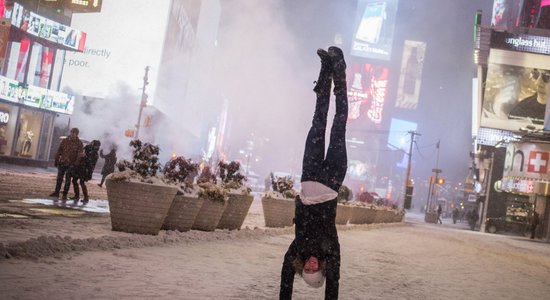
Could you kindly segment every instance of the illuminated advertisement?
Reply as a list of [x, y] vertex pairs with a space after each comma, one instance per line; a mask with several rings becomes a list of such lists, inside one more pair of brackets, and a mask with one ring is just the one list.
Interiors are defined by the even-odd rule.
[[541, 194], [549, 194], [549, 189], [548, 182], [550, 179], [549, 175], [550, 167], [550, 146], [546, 144], [522, 143], [509, 143], [507, 147], [504, 165], [502, 183], [502, 189], [509, 192]]
[[550, 37], [538, 36], [523, 34], [514, 34], [505, 32], [491, 31], [491, 47], [506, 50], [541, 54], [550, 55]]
[[349, 177], [349, 179], [360, 180], [366, 180], [367, 178], [367, 165], [363, 162], [356, 160], [350, 159], [349, 161], [348, 159], [348, 164], [347, 173]]
[[60, 113], [68, 114], [72, 114], [74, 109], [74, 97], [68, 94], [34, 86], [29, 86], [6, 77], [0, 76], [0, 97], [5, 100], [17, 103], [21, 103], [27, 106], [44, 109]]
[[491, 21], [491, 25], [497, 29], [510, 30], [518, 26], [519, 20], [520, 11], [521, 11], [522, 0], [494, 0], [493, 4], [493, 8]]
[[398, 3], [398, 0], [358, 0], [358, 15], [351, 50], [351, 54], [355, 56], [377, 59], [390, 60], [393, 39], [394, 27]]
[[76, 29], [59, 23], [37, 14], [25, 8], [20, 3], [14, 3], [13, 10], [5, 10], [6, 17], [11, 18], [11, 23], [12, 25], [29, 34], [66, 47], [79, 51], [83, 51], [86, 40], [86, 33]]
[[417, 127], [417, 123], [403, 120], [392, 117], [390, 125], [390, 131], [388, 135], [387, 148], [394, 150], [400, 150], [408, 153], [410, 145], [410, 140], [411, 136], [410, 131], [416, 131]]
[[364, 115], [377, 125], [380, 125], [382, 121], [382, 115], [388, 87], [388, 78], [389, 72], [387, 67], [378, 66], [370, 64], [355, 63], [347, 69], [351, 78], [351, 84], [348, 90], [349, 111], [348, 118], [352, 120], [358, 119]]
[[542, 129], [545, 122], [546, 104], [548, 100], [550, 69], [550, 59], [543, 55], [495, 49], [491, 49], [489, 58], [487, 78], [485, 85], [484, 101], [482, 105], [481, 126], [513, 131], [519, 131], [528, 125], [532, 125], [537, 129]]
[[406, 40], [404, 47], [397, 95], [395, 107], [407, 109], [416, 109], [418, 105], [424, 59], [426, 48], [426, 43], [422, 42]]
[[[150, 105], [155, 102], [156, 87], [159, 82], [160, 63], [162, 55], [163, 43], [167, 27], [167, 15], [172, 1], [164, 0], [160, 1], [140, 0], [103, 1], [100, 13], [86, 14], [73, 14], [71, 25], [82, 30], [87, 33], [86, 44], [82, 52], [66, 52], [61, 83], [61, 91], [65, 88], [71, 89], [73, 93], [91, 97], [104, 98], [117, 92], [122, 88], [126, 88], [135, 96], [136, 102], [140, 100], [139, 92], [143, 84], [144, 70], [146, 66], [150, 67], [146, 92], [149, 96], [148, 101]], [[113, 31], [113, 23], [114, 19], [119, 20], [116, 24], [118, 34], [105, 34]], [[175, 85], [174, 76], [167, 80]]]

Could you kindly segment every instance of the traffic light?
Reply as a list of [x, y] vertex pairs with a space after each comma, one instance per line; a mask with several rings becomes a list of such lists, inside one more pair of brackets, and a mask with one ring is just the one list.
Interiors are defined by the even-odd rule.
[[404, 205], [404, 209], [410, 209], [411, 207], [412, 202], [413, 186], [408, 186], [406, 187]]
[[437, 183], [441, 185], [445, 183], [445, 179], [443, 178], [438, 178], [437, 181]]

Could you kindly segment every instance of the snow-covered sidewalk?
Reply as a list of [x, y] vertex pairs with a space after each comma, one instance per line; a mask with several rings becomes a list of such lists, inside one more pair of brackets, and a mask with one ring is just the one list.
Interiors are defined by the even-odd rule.
[[[197, 238], [169, 243], [152, 243], [149, 247], [72, 252], [56, 257], [48, 257], [35, 260], [0, 260], [0, 288], [4, 299], [265, 299], [278, 298], [279, 273], [283, 256], [294, 235], [282, 231], [243, 230], [231, 233], [220, 231], [214, 233], [189, 232]], [[407, 223], [373, 227], [361, 226], [339, 231], [342, 254], [340, 299], [545, 299], [550, 293], [550, 246], [519, 237], [493, 235], [432, 225], [434, 224]], [[312, 289], [306, 286], [300, 278], [295, 280], [295, 299], [322, 299], [323, 289]]]

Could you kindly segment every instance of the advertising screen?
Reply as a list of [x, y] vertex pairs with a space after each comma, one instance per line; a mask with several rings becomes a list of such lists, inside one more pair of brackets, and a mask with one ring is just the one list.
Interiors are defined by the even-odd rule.
[[351, 54], [355, 56], [385, 60], [390, 60], [393, 38], [395, 18], [398, 4], [398, 0], [358, 0], [358, 13], [352, 45]]
[[80, 51], [83, 51], [86, 40], [86, 33], [76, 29], [59, 23], [37, 14], [25, 8], [20, 3], [14, 3], [12, 11], [6, 10], [6, 17], [11, 18], [11, 23], [12, 25], [29, 34], [72, 49]]
[[406, 40], [404, 47], [401, 65], [399, 83], [395, 107], [409, 109], [416, 109], [418, 105], [424, 59], [426, 48], [426, 43]]
[[493, 4], [493, 8], [491, 22], [491, 26], [495, 27], [499, 29], [507, 30], [511, 30], [518, 26], [520, 11], [521, 13], [521, 7], [523, 0], [494, 0]]
[[491, 49], [489, 59], [487, 79], [485, 85], [484, 100], [482, 106], [481, 126], [513, 131], [518, 131], [528, 125], [532, 125], [541, 130], [545, 122], [546, 104], [548, 100], [550, 69], [550, 59], [544, 55], [495, 49]]
[[348, 89], [349, 112], [348, 119], [354, 120], [366, 117], [376, 125], [380, 125], [382, 121], [382, 116], [387, 93], [389, 72], [387, 67], [370, 64], [358, 63], [353, 63], [348, 69], [348, 82], [352, 83]]
[[72, 114], [74, 109], [74, 96], [68, 94], [30, 85], [26, 85], [15, 80], [10, 79], [0, 75], [0, 96], [5, 100], [17, 103], [21, 103], [27, 106], [45, 109], [66, 114]]
[[417, 123], [399, 119], [392, 117], [390, 125], [390, 131], [388, 135], [387, 148], [394, 150], [400, 150], [405, 152], [409, 152], [411, 134], [410, 136], [409, 131], [416, 131], [417, 127]]
[[167, 28], [167, 16], [171, 1], [165, 0], [150, 1], [146, 0], [119, 0], [102, 2], [101, 13], [85, 14], [74, 14], [71, 25], [88, 33], [86, 45], [82, 52], [70, 52], [66, 54], [62, 80], [60, 89], [69, 88], [75, 93], [91, 97], [103, 98], [122, 90], [135, 95], [135, 102], [139, 101], [146, 66], [150, 67], [146, 92], [149, 96], [148, 100], [150, 105], [154, 100], [155, 90], [158, 83], [158, 75], [163, 42]]

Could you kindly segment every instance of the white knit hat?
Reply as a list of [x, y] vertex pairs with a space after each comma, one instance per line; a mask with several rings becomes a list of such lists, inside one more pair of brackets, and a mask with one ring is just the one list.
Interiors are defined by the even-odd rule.
[[302, 272], [302, 276], [305, 282], [309, 285], [314, 288], [319, 288], [323, 286], [325, 279], [325, 277], [321, 271], [318, 271], [314, 273], [308, 273]]

